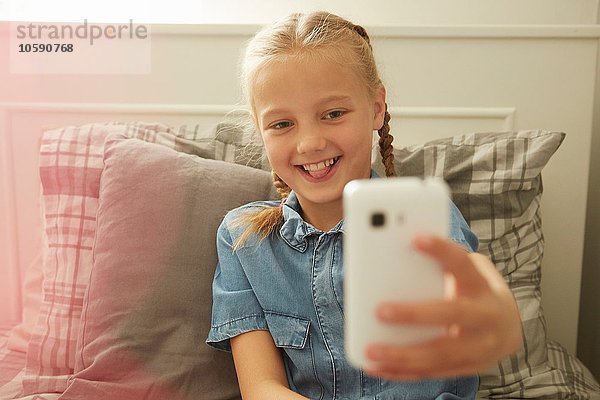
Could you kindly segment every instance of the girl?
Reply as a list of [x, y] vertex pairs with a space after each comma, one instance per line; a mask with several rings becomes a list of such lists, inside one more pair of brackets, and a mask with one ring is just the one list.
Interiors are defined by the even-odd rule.
[[345, 358], [343, 348], [342, 190], [349, 180], [377, 177], [371, 170], [371, 134], [376, 129], [387, 176], [395, 176], [385, 90], [378, 75], [368, 35], [363, 28], [330, 13], [318, 12], [305, 15], [296, 13], [257, 34], [246, 48], [242, 74], [244, 93], [250, 105], [252, 117], [264, 143], [273, 174], [274, 183], [283, 200], [279, 202], [255, 202], [229, 212], [221, 224], [217, 239], [219, 261], [213, 284], [213, 318], [207, 343], [219, 349], [232, 351], [242, 395], [246, 399], [474, 399], [478, 383], [476, 373], [519, 348], [521, 338], [520, 319], [513, 296], [489, 260], [464, 250], [475, 251], [478, 242], [456, 207], [452, 205], [451, 241], [436, 237], [417, 237], [413, 245], [436, 260], [455, 279], [454, 297], [444, 301], [416, 304], [381, 304], [377, 317], [389, 324], [435, 324], [447, 327], [447, 335], [426, 343], [401, 347], [375, 343], [367, 350], [374, 367], [365, 371], [353, 368]]

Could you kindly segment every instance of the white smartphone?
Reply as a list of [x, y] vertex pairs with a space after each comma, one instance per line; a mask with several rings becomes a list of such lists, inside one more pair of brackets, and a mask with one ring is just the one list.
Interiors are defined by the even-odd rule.
[[449, 229], [450, 193], [447, 185], [442, 179], [430, 178], [424, 179], [408, 177], [400, 178], [357, 180], [349, 182], [344, 188], [343, 203], [345, 224], [344, 243], [344, 275], [345, 351], [349, 361], [357, 368], [366, 368], [369, 364], [365, 353], [368, 345], [376, 342], [402, 345], [432, 339], [444, 332], [442, 327], [405, 326], [380, 323], [376, 316], [376, 309], [382, 302], [419, 302], [444, 298], [444, 274], [436, 261], [414, 249], [410, 244], [417, 233], [431, 233], [447, 238]]

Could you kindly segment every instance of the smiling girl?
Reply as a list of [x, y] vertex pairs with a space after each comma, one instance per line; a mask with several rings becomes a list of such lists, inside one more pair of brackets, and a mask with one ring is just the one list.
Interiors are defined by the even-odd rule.
[[371, 170], [372, 133], [378, 131], [380, 149], [387, 176], [395, 176], [385, 90], [377, 71], [369, 38], [364, 28], [329, 13], [317, 12], [309, 14], [294, 14], [257, 34], [247, 47], [243, 65], [242, 82], [256, 128], [260, 132], [273, 173], [274, 184], [282, 198], [281, 202], [266, 201], [251, 203], [229, 212], [219, 228], [217, 239], [219, 261], [213, 284], [213, 316], [207, 344], [232, 352], [242, 395], [245, 399], [475, 399], [478, 382], [477, 373], [518, 349], [521, 342], [521, 329], [518, 311], [512, 294], [489, 260], [475, 252], [478, 242], [455, 206], [451, 204], [451, 239], [426, 236], [415, 238], [414, 246], [437, 261], [455, 279], [454, 297], [443, 301], [415, 304], [382, 303], [377, 316], [386, 323], [440, 325], [447, 328], [447, 334], [429, 342], [402, 347], [373, 343], [367, 354], [376, 366], [365, 372], [349, 365], [343, 350], [343, 236], [342, 191], [348, 181], [378, 177]]

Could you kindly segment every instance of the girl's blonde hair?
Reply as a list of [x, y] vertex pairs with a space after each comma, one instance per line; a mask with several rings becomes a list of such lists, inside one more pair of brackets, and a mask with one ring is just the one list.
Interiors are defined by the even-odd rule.
[[[369, 37], [364, 28], [334, 14], [320, 11], [306, 14], [296, 13], [274, 24], [263, 29], [248, 43], [242, 64], [241, 78], [244, 97], [253, 110], [252, 92], [255, 75], [264, 66], [287, 57], [297, 57], [316, 56], [320, 59], [325, 59], [351, 66], [357, 77], [362, 81], [370, 96], [374, 97], [377, 89], [382, 83], [377, 70]], [[235, 224], [248, 226], [234, 245], [234, 250], [238, 248], [253, 234], [257, 233], [262, 240], [277, 230], [283, 224], [283, 211], [281, 206], [265, 208], [257, 212], [243, 213]], [[395, 176], [393, 151], [389, 125], [390, 116], [386, 107], [383, 126], [378, 130], [379, 138], [379, 150], [381, 154], [386, 176]], [[273, 170], [272, 175], [274, 184], [282, 200], [286, 199], [292, 190]]]

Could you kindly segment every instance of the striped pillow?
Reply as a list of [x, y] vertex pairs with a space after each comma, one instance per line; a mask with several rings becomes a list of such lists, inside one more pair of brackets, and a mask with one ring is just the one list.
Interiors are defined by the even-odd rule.
[[68, 377], [73, 373], [75, 350], [85, 286], [92, 264], [91, 251], [94, 239], [99, 181], [103, 166], [102, 160], [104, 137], [110, 133], [123, 132], [126, 127], [120, 124], [71, 127], [49, 131], [43, 134], [40, 152], [40, 175], [42, 187], [45, 227], [48, 247], [43, 262], [42, 300], [37, 324], [32, 333], [27, 352], [26, 376], [23, 382], [24, 394], [51, 392], [62, 392], [66, 387]]
[[[523, 326], [524, 346], [518, 353], [501, 361], [496, 368], [481, 375], [478, 397], [507, 399], [544, 396], [555, 398], [584, 393], [583, 385], [577, 385], [573, 375], [556, 368], [549, 362], [545, 321], [541, 305], [541, 265], [544, 243], [541, 227], [540, 202], [542, 194], [542, 170], [564, 139], [565, 133], [534, 130], [514, 132], [470, 134], [432, 141], [421, 145], [402, 147], [397, 145], [394, 151], [396, 170], [402, 176], [438, 176], [446, 180], [452, 191], [453, 200], [480, 240], [479, 252], [489, 257], [503, 276], [513, 293], [519, 307]], [[572, 367], [577, 370], [586, 370], [577, 360], [571, 357]]]

